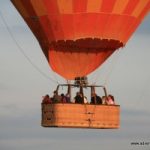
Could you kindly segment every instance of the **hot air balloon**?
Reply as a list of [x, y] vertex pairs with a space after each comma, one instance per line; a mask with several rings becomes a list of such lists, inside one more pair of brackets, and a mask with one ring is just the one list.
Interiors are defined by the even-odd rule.
[[[91, 94], [98, 86], [82, 84], [86, 80], [81, 80], [100, 66], [118, 49], [125, 45], [133, 33], [142, 21], [150, 9], [150, 0], [11, 0], [14, 5], [30, 28], [37, 39], [47, 59], [52, 70], [66, 79], [69, 80], [77, 79], [76, 85], [58, 85], [57, 90], [58, 92], [59, 86], [68, 86], [68, 90], [70, 93], [71, 87], [75, 86], [80, 87], [80, 90], [83, 94], [83, 87], [91, 87]], [[59, 104], [55, 104], [51, 105], [42, 105], [42, 126], [74, 127], [107, 128], [119, 128], [119, 113], [120, 109], [119, 105], [112, 106], [102, 105], [78, 105], [69, 104], [65, 105]], [[105, 96], [107, 96], [106, 88], [102, 86]], [[107, 114], [112, 114], [111, 117]]]

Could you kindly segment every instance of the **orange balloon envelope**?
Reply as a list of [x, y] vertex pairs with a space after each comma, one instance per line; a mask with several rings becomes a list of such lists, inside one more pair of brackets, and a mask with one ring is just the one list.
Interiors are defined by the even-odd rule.
[[92, 72], [104, 62], [113, 52], [119, 48], [124, 46], [132, 34], [141, 22], [150, 9], [150, 0], [12, 0], [12, 2], [20, 13], [36, 37], [39, 42], [42, 49], [50, 65], [53, 70], [62, 76], [67, 79], [73, 79], [76, 77], [80, 77], [85, 76]]

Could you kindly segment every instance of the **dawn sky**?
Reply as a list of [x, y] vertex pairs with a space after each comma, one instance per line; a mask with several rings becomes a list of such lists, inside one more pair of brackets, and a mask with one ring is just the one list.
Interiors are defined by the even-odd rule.
[[[41, 116], [41, 97], [47, 93], [52, 94], [58, 83], [63, 83], [66, 81], [51, 71], [45, 57], [36, 39], [33, 35], [28, 27], [9, 0], [0, 0], [0, 79], [0, 150], [71, 150], [99, 150], [97, 149], [108, 150], [112, 149], [115, 150], [142, 150], [150, 150], [150, 68], [150, 14], [145, 18], [143, 22], [130, 39], [125, 47], [121, 49], [116, 53], [97, 70], [88, 77], [90, 83], [104, 84], [107, 88], [109, 93], [114, 95], [117, 103], [121, 106], [121, 127], [117, 130], [105, 130], [71, 129], [44, 128], [40, 126]], [[149, 142], [149, 145], [139, 146], [131, 145], [132, 142]]]

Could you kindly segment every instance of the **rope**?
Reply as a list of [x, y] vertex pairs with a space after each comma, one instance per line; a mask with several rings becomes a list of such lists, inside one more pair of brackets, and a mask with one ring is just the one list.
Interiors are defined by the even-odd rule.
[[9, 27], [6, 21], [3, 16], [2, 12], [0, 10], [0, 15], [3, 22], [7, 30], [7, 31], [16, 45], [18, 49], [26, 59], [33, 67], [33, 69], [34, 67], [36, 71], [37, 70], [42, 76], [51, 81], [55, 83], [56, 83], [58, 82], [54, 80], [47, 75], [42, 71], [41, 72], [40, 68], [37, 67], [25, 53], [22, 48], [18, 43], [14, 36], [9, 28]]
[[[109, 64], [108, 71], [106, 73], [104, 80], [104, 81], [103, 85], [106, 86], [114, 69], [121, 55], [119, 55], [120, 51], [121, 50], [116, 50], [115, 53], [115, 55], [114, 55], [110, 65]], [[100, 72], [97, 72], [95, 77], [95, 81], [92, 83], [95, 84], [99, 81], [100, 78], [97, 78], [100, 76]]]

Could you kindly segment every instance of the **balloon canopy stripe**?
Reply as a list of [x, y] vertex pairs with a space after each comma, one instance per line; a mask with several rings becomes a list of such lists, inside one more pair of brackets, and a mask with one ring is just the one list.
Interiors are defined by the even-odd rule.
[[[83, 76], [87, 75], [93, 71], [98, 67], [117, 49], [125, 45], [133, 33], [142, 21], [150, 9], [150, 0], [11, 0], [26, 22], [36, 37], [49, 63], [53, 70], [62, 76], [67, 79], [72, 79], [78, 76]], [[60, 44], [61, 40], [64, 44], [65, 42], [65, 46]], [[78, 45], [78, 41], [83, 41]], [[103, 48], [105, 44], [107, 48]], [[78, 60], [78, 56], [80, 56], [79, 62]], [[69, 59], [70, 56], [73, 59]], [[84, 46], [82, 45], [84, 42]]]

